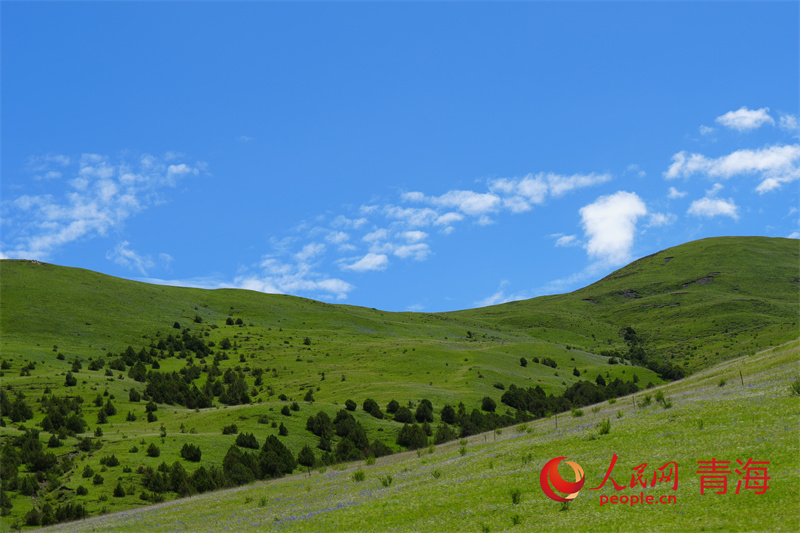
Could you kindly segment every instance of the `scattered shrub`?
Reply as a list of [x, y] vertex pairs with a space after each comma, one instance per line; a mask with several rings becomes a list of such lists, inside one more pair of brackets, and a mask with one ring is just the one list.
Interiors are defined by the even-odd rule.
[[352, 475], [352, 480], [355, 482], [360, 482], [364, 481], [365, 477], [365, 474], [363, 470], [359, 468], [359, 469], [355, 471]]
[[200, 462], [202, 453], [201, 450], [198, 446], [191, 444], [187, 443], [183, 445], [180, 451], [181, 457], [189, 461], [194, 462]]
[[600, 435], [604, 435], [609, 433], [610, 431], [610, 421], [609, 419], [605, 419], [600, 421], [597, 426], [598, 428], [598, 434]]
[[514, 504], [519, 504], [521, 500], [522, 491], [518, 488], [513, 488], [510, 492], [511, 497], [513, 505]]

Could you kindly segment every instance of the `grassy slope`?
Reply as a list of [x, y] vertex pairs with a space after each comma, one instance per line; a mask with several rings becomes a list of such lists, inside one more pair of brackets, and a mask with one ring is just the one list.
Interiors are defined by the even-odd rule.
[[456, 317], [512, 326], [539, 338], [566, 338], [589, 349], [601, 349], [604, 343], [619, 343], [618, 328], [628, 325], [649, 337], [655, 353], [692, 370], [701, 369], [719, 361], [785, 342], [797, 334], [800, 281], [798, 240], [778, 238], [748, 237], [721, 237], [690, 242], [640, 259], [587, 287], [568, 294], [545, 297], [487, 308], [454, 313]]
[[[393, 313], [238, 290], [204, 290], [148, 285], [81, 270], [20, 261], [0, 261], [0, 329], [3, 359], [12, 362], [2, 384], [27, 393], [36, 414], [29, 427], [41, 421], [38, 400], [46, 386], [63, 395], [64, 375], [75, 358], [84, 362], [77, 387], [68, 391], [85, 397], [84, 416], [93, 431], [97, 410], [90, 401], [105, 390], [114, 396], [117, 413], [104, 428], [104, 447], [98, 454], [78, 454], [74, 474], [64, 483], [68, 490], [83, 484], [91, 489], [85, 500], [91, 513], [141, 506], [137, 491], [127, 498], [100, 501], [119, 481], [135, 490], [139, 475], [121, 473], [122, 467], [175, 461], [184, 442], [200, 444], [204, 463], [219, 464], [235, 436], [221, 436], [221, 426], [235, 422], [241, 431], [254, 432], [260, 441], [278, 430], [256, 422], [263, 413], [290, 428], [285, 441], [295, 454], [312, 437], [305, 430], [305, 418], [321, 409], [333, 415], [348, 397], [360, 403], [370, 396], [384, 407], [392, 397], [403, 403], [425, 397], [433, 401], [436, 414], [444, 404], [463, 402], [472, 410], [486, 394], [498, 401], [501, 393], [492, 384], [539, 385], [556, 394], [577, 380], [570, 370], [576, 366], [590, 380], [600, 372], [628, 380], [634, 371], [642, 382], [662, 383], [650, 371], [621, 365], [611, 366], [593, 351], [622, 346], [617, 331], [628, 324], [649, 334], [654, 353], [673, 355], [691, 369], [797, 337], [797, 240], [740, 238], [697, 241], [645, 258], [580, 291], [489, 308], [442, 314]], [[156, 425], [144, 422], [143, 405], [127, 402], [130, 387], [143, 388], [123, 375], [110, 377], [85, 369], [88, 358], [123, 350], [129, 343], [138, 349], [159, 334], [176, 332], [170, 327], [175, 320], [217, 342], [227, 336], [240, 346], [221, 367], [260, 367], [270, 369], [253, 405], [205, 409], [198, 413], [175, 406], [160, 406]], [[79, 475], [86, 463], [98, 471], [100, 456], [114, 452], [123, 464], [106, 472], [104, 486], [93, 487]], [[360, 410], [355, 413], [372, 437], [393, 445], [399, 424], [373, 419]], [[279, 415], [281, 393], [299, 401], [311, 387], [316, 400], [288, 418]], [[556, 370], [537, 364], [520, 367], [519, 357], [552, 356], [560, 365]], [[6, 524], [24, 515], [31, 506], [30, 498], [15, 497], [14, 509]], [[151, 441], [162, 447], [159, 459], [146, 458], [144, 450]], [[162, 360], [162, 371], [177, 370], [186, 363], [178, 359]], [[29, 361], [38, 363], [31, 376], [21, 377], [18, 370]], [[227, 316], [242, 317], [245, 326], [225, 326]], [[58, 454], [74, 451], [75, 439], [67, 439]], [[688, 283], [707, 276], [719, 271], [708, 284]], [[140, 417], [136, 422], [124, 422], [129, 409]], [[158, 425], [165, 424], [168, 435], [161, 443]], [[633, 289], [641, 298], [628, 298], [620, 292]], [[0, 435], [15, 434], [16, 428], [0, 428]], [[65, 362], [55, 359], [57, 351], [67, 356]], [[194, 315], [202, 316], [203, 324], [193, 323]], [[275, 388], [275, 396], [268, 396], [266, 386]], [[197, 466], [184, 462], [190, 472]], [[312, 345], [302, 344], [307, 335]]]
[[[375, 465], [349, 465], [347, 469], [334, 469], [208, 494], [134, 511], [93, 518], [83, 523], [64, 524], [51, 528], [58, 531], [175, 531], [517, 531], [797, 531], [800, 527], [800, 453], [797, 429], [800, 418], [800, 399], [789, 396], [789, 382], [800, 374], [800, 340], [778, 348], [734, 360], [660, 388], [673, 405], [668, 410], [655, 403], [635, 409], [631, 398], [620, 399], [612, 405], [605, 402], [579, 418], [559, 417], [557, 430], [554, 419], [543, 419], [520, 427], [504, 429], [500, 435], [470, 437], [462, 456], [459, 442], [438, 447], [432, 454], [395, 456], [378, 460]], [[669, 505], [600, 505], [600, 497], [616, 494], [610, 484], [596, 491], [609, 465], [612, 453], [620, 455], [612, 476], [627, 488], [617, 495], [639, 494], [640, 490], [630, 490], [628, 480], [633, 468], [647, 461], [646, 477], [670, 460], [678, 463], [679, 488], [673, 492], [670, 484], [658, 484], [644, 494], [676, 496], [677, 503]], [[738, 474], [730, 474], [728, 494], [715, 494], [709, 489], [701, 496], [697, 462], [713, 459], [732, 461], [735, 470], [738, 460], [768, 461], [769, 488], [763, 495], [744, 489], [735, 494]], [[549, 459], [563, 455], [581, 465], [587, 474], [587, 484], [565, 513], [539, 489], [539, 471]], [[596, 423], [605, 417], [612, 421], [610, 434], [597, 436]], [[510, 494], [512, 487], [522, 491], [521, 503], [513, 505]], [[351, 478], [356, 467], [365, 471], [365, 481], [357, 482]], [[390, 487], [383, 487], [379, 478], [394, 477]]]

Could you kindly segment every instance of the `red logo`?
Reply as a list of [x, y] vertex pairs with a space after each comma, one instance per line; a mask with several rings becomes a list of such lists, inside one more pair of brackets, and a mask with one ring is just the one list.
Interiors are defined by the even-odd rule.
[[[585, 475], [581, 466], [574, 462], [570, 461], [565, 461], [573, 470], [575, 474], [575, 482], [568, 482], [563, 479], [559, 473], [558, 466], [565, 457], [558, 457], [549, 461], [542, 470], [540, 476], [540, 481], [542, 489], [547, 496], [552, 499], [559, 502], [568, 502], [576, 498], [584, 484], [585, 480]], [[566, 494], [565, 496], [558, 495], [553, 489]]]

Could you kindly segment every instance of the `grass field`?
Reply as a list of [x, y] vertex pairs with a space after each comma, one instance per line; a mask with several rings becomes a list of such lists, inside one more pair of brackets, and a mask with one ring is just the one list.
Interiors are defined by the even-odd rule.
[[[429, 520], [437, 529], [496, 530], [540, 527], [580, 529], [579, 524], [623, 511], [622, 506], [599, 506], [597, 493], [586, 490], [563, 512], [538, 489], [538, 472], [546, 459], [564, 455], [583, 466], [591, 480], [603, 475], [614, 451], [620, 456], [615, 471], [630, 479], [631, 468], [647, 461], [651, 469], [674, 459], [682, 466], [679, 504], [625, 508], [627, 519], [677, 520], [677, 529], [773, 530], [782, 525], [775, 510], [755, 516], [770, 520], [764, 529], [734, 511], [753, 502], [797, 502], [798, 400], [788, 397], [788, 382], [797, 376], [797, 340], [800, 293], [797, 239], [719, 238], [688, 243], [636, 261], [592, 285], [573, 293], [449, 313], [397, 313], [238, 290], [205, 290], [150, 285], [71, 268], [26, 261], [0, 261], [0, 353], [3, 387], [12, 397], [23, 392], [34, 416], [18, 423], [3, 417], [0, 444], [43, 422], [42, 397], [82, 397], [82, 415], [89, 426], [83, 437], [102, 430], [100, 451], [79, 451], [77, 437], [65, 437], [59, 446], [45, 450], [73, 463], [57, 480], [41, 480], [38, 495], [6, 491], [12, 507], [1, 523], [6, 531], [43, 503], [80, 502], [93, 515], [122, 511], [154, 525], [179, 504], [189, 529], [238, 529], [231, 508], [258, 521], [257, 528], [424, 530]], [[189, 473], [199, 466], [178, 455], [184, 443], [201, 447], [203, 465], [220, 465], [237, 434], [222, 435], [222, 427], [235, 423], [239, 432], [254, 433], [261, 444], [283, 424], [289, 433], [278, 438], [295, 454], [318, 441], [306, 428], [306, 419], [322, 410], [332, 418], [350, 398], [360, 407], [352, 413], [371, 439], [379, 439], [397, 453], [404, 450], [395, 442], [402, 423], [372, 417], [359, 406], [370, 397], [384, 409], [393, 398], [403, 405], [430, 399], [438, 423], [443, 405], [464, 403], [469, 413], [488, 395], [504, 413], [500, 397], [511, 386], [541, 388], [554, 396], [581, 380], [595, 381], [596, 376], [664, 387], [674, 404], [667, 410], [651, 398], [651, 405], [637, 410], [631, 398], [584, 409], [581, 418], [563, 414], [470, 439], [463, 453], [459, 442], [438, 446], [433, 454], [399, 453], [362, 466], [365, 480], [351, 481], [353, 465], [329, 467], [325, 473], [272, 481], [259, 487], [219, 493], [144, 508], [140, 467], [180, 462]], [[111, 360], [130, 345], [137, 351], [185, 329], [215, 344], [221, 370], [242, 370], [253, 403], [196, 409], [160, 403], [156, 422], [147, 423], [143, 402], [129, 401], [129, 391], [145, 389], [125, 371], [88, 370], [91, 360]], [[736, 451], [785, 465], [795, 486], [760, 495], [705, 495], [701, 501], [731, 518], [714, 518], [698, 504], [689, 507], [695, 460], [706, 450], [725, 460], [747, 459]], [[628, 364], [611, 365], [601, 351], [627, 349], [619, 329], [631, 325], [645, 339], [648, 356], [695, 373], [688, 379], [667, 385], [653, 370]], [[160, 372], [179, 372], [193, 363], [205, 367], [213, 362], [176, 356], [160, 359]], [[112, 400], [117, 412], [98, 424], [99, 401]], [[81, 476], [86, 466], [103, 477], [101, 485]], [[193, 511], [191, 505], [218, 510], [222, 519]], [[599, 436], [596, 425], [608, 418], [611, 432]], [[522, 502], [512, 505], [509, 490], [522, 490]], [[114, 454], [120, 466], [103, 466], [100, 460]], [[626, 524], [611, 521], [599, 529], [628, 529]], [[547, 357], [558, 363], [556, 369], [532, 361]], [[145, 454], [151, 443], [161, 448], [158, 458]], [[64, 387], [68, 371], [78, 380], [75, 387]], [[127, 492], [123, 498], [111, 495], [118, 483]], [[389, 474], [394, 482], [385, 488], [378, 479]], [[256, 368], [264, 371], [261, 385], [253, 380]], [[52, 434], [41, 430], [39, 439], [45, 446]], [[201, 388], [207, 379], [203, 374], [192, 382]], [[755, 355], [780, 344], [780, 352]], [[226, 338], [233, 344], [227, 351], [218, 348]], [[166, 520], [165, 530], [185, 527]], [[300, 410], [280, 413], [295, 401]], [[225, 495], [246, 494], [237, 503]]]
[[[673, 404], [668, 410], [656, 402], [635, 409], [631, 396], [598, 406], [599, 410], [586, 409], [583, 418], [563, 417], [542, 420], [503, 430], [500, 434], [472, 436], [464, 446], [459, 441], [420, 455], [410, 453], [378, 459], [374, 465], [355, 464], [229, 490], [49, 528], [58, 531], [587, 531], [795, 531], [800, 529], [800, 456], [797, 427], [800, 422], [800, 397], [789, 397], [790, 382], [800, 376], [800, 341], [714, 367], [681, 381], [647, 392], [654, 395], [660, 390]], [[539, 486], [539, 472], [548, 460], [562, 455], [584, 467], [588, 481], [578, 497], [562, 511], [562, 505], [547, 498]], [[726, 495], [709, 490], [701, 496], [697, 461], [714, 459], [732, 461]], [[669, 482], [644, 489], [631, 489], [629, 480], [634, 467], [647, 462], [646, 477], [669, 461], [677, 462], [679, 485], [675, 491]], [[768, 489], [762, 494], [743, 488], [736, 494], [738, 462], [767, 460]], [[654, 496], [675, 495], [676, 504], [600, 505], [601, 496], [641, 494]], [[614, 452], [620, 457], [611, 475], [626, 489], [616, 492], [609, 484], [596, 491], [587, 489], [600, 485]], [[611, 421], [610, 433], [598, 436], [597, 423], [605, 418]], [[353, 480], [356, 470], [364, 471], [364, 481]], [[513, 504], [511, 492], [520, 490], [519, 503]], [[392, 477], [388, 488], [380, 481]]]

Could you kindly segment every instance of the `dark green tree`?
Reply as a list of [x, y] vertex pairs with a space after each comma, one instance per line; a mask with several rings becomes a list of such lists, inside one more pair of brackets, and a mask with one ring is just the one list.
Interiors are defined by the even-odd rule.
[[315, 465], [316, 459], [313, 450], [307, 445], [305, 445], [300, 452], [297, 457], [297, 462], [301, 465], [306, 467], [310, 477], [310, 469]]

